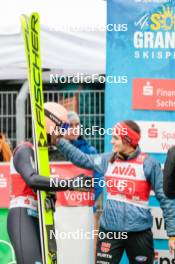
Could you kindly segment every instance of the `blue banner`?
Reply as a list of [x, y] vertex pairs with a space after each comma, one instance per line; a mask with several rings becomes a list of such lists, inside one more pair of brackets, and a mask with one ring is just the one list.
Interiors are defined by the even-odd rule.
[[[157, 0], [111, 0], [107, 2], [107, 74], [105, 96], [105, 128], [111, 127], [119, 121], [130, 119], [142, 122], [144, 132], [147, 125], [149, 129], [148, 137], [145, 133], [142, 137], [146, 137], [153, 142], [152, 147], [148, 152], [163, 164], [166, 156], [166, 151], [157, 146], [156, 142], [162, 140], [162, 144], [171, 142], [169, 136], [173, 137], [170, 126], [174, 126], [175, 114], [175, 41], [175, 1]], [[155, 239], [156, 259], [155, 263], [173, 263], [173, 257], [169, 255], [167, 240], [160, 235], [161, 239]], [[150, 205], [155, 208], [155, 212], [159, 208], [159, 204], [154, 196], [150, 197]], [[106, 135], [105, 144], [105, 150], [111, 152], [110, 137]], [[159, 136], [155, 133], [150, 134], [150, 129], [159, 131]], [[156, 224], [161, 222], [161, 216], [157, 217]], [[128, 263], [126, 256], [121, 263], [125, 264]], [[147, 144], [146, 139], [143, 139], [142, 145]], [[161, 130], [167, 125], [167, 131]], [[157, 224], [157, 229], [162, 228]], [[165, 135], [169, 135], [167, 139]]]

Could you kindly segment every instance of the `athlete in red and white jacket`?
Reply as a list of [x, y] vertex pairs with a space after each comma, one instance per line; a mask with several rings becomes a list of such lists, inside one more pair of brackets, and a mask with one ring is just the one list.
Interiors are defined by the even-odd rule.
[[[152, 264], [154, 258], [153, 239], [151, 230], [152, 224], [152, 218], [148, 204], [149, 193], [152, 187], [163, 211], [168, 236], [173, 237], [175, 233], [175, 202], [165, 197], [163, 190], [163, 177], [160, 165], [157, 161], [144, 153], [142, 153], [138, 144], [141, 135], [139, 126], [134, 121], [128, 120], [117, 124], [114, 128], [111, 142], [113, 146], [112, 153], [105, 153], [98, 155], [88, 155], [83, 153], [64, 139], [59, 139], [57, 143], [58, 148], [65, 156], [69, 160], [76, 165], [83, 168], [95, 170], [104, 175], [104, 179], [107, 187], [107, 201], [100, 220], [100, 232], [104, 232], [105, 236], [99, 236], [97, 245], [96, 260], [96, 264], [105, 263], [112, 264], [119, 263], [125, 249], [130, 263], [143, 263]], [[174, 240], [170, 240], [170, 250], [174, 249]]]

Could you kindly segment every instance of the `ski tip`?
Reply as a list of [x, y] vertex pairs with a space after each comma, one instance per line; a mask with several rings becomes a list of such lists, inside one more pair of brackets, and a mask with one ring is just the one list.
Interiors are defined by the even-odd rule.
[[40, 18], [40, 16], [38, 12], [32, 12], [32, 15], [31, 13], [30, 17], [35, 16], [36, 18]]
[[25, 14], [21, 14], [20, 18], [23, 20], [24, 19], [28, 19], [28, 16]]
[[40, 16], [38, 12], [34, 12], [30, 15], [29, 20], [29, 24], [33, 26], [31, 27], [35, 27], [35, 26], [40, 24]]
[[38, 19], [40, 18], [40, 16], [38, 12], [32, 12], [29, 16], [25, 14], [21, 14], [20, 17], [21, 20], [24, 21], [22, 20], [27, 20], [32, 17], [34, 16], [35, 17]]

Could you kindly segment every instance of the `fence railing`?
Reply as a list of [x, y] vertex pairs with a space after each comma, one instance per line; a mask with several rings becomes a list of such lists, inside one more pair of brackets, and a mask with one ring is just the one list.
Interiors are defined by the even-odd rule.
[[0, 132], [6, 134], [10, 141], [13, 146], [16, 144], [16, 103], [17, 91], [1, 91], [0, 94]]
[[[96, 126], [96, 132], [94, 132], [94, 135], [85, 135], [85, 137], [93, 146], [97, 148], [99, 152], [103, 152], [104, 148], [104, 136], [98, 133], [98, 128], [104, 127], [104, 90], [74, 90], [69, 91], [65, 90], [63, 91], [53, 90], [55, 91], [49, 90], [51, 91], [44, 91], [44, 101], [52, 101], [59, 102], [66, 106], [70, 110], [74, 110], [78, 112], [80, 117], [81, 123], [84, 129], [90, 127]], [[14, 147], [16, 144], [16, 100], [18, 93], [17, 91], [0, 91], [0, 132], [5, 133]], [[22, 128], [25, 132], [26, 138], [28, 140], [32, 138], [32, 128], [31, 115], [29, 95], [26, 102], [25, 116], [26, 120], [26, 125], [21, 124], [20, 130]]]

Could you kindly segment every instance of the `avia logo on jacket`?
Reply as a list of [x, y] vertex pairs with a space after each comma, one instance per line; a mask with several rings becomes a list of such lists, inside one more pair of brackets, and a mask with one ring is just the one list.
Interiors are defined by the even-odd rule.
[[136, 172], [135, 168], [130, 165], [124, 166], [120, 166], [120, 164], [117, 164], [112, 172], [112, 174], [120, 175], [121, 177], [121, 175], [130, 176], [136, 177]]

